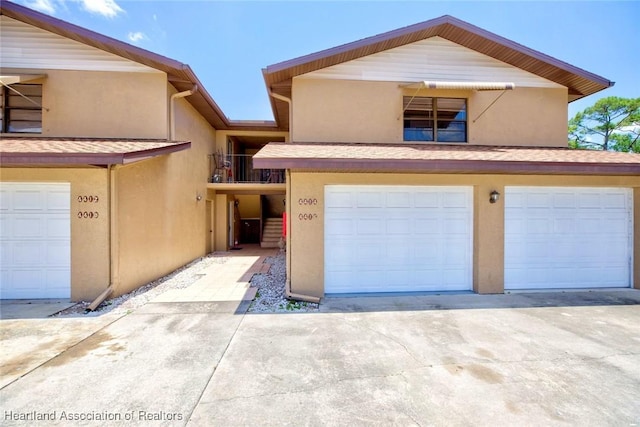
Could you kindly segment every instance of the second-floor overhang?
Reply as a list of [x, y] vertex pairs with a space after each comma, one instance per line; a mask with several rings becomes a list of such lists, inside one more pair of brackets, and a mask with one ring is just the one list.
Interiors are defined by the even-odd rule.
[[10, 137], [4, 137], [0, 146], [0, 166], [26, 166], [85, 165], [103, 166], [110, 165], [123, 165], [185, 150], [191, 148], [191, 142], [181, 141], [134, 139], [78, 138]]
[[325, 143], [269, 143], [253, 157], [253, 168], [269, 169], [274, 168], [308, 171], [341, 172], [432, 173], [514, 174], [621, 175], [640, 175], [640, 154], [547, 147], [525, 147], [448, 144], [429, 144]]

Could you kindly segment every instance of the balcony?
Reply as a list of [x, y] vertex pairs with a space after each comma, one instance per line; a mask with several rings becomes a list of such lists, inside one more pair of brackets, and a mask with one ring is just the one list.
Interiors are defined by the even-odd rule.
[[209, 182], [213, 184], [232, 183], [252, 183], [275, 184], [285, 184], [285, 169], [254, 169], [252, 165], [252, 155], [241, 154], [229, 155], [217, 154], [211, 155], [211, 172]]

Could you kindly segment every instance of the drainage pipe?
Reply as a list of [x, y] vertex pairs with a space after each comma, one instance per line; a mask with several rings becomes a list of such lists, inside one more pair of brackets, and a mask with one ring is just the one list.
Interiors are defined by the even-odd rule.
[[288, 103], [289, 107], [289, 142], [292, 142], [292, 138], [293, 132], [292, 134], [293, 114], [293, 106], [292, 101], [291, 99], [279, 94], [275, 93], [269, 87], [269, 95], [278, 100]]

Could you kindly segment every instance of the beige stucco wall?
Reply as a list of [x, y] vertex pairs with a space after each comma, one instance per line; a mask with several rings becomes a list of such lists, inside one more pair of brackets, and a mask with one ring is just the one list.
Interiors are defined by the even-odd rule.
[[411, 96], [456, 97], [468, 99], [468, 143], [480, 145], [502, 145], [567, 146], [567, 89], [517, 88], [512, 91], [506, 91], [502, 97], [483, 113], [486, 108], [500, 95], [501, 91], [428, 90], [402, 89], [398, 83], [390, 82], [355, 81], [293, 78], [293, 110], [292, 139], [296, 142], [336, 142], [403, 143], [403, 124], [402, 95]]
[[[288, 275], [293, 293], [319, 297], [324, 295], [324, 185], [413, 185], [474, 186], [474, 231], [473, 286], [475, 291], [481, 293], [504, 293], [504, 186], [583, 186], [635, 187], [634, 206], [637, 224], [639, 224], [640, 199], [639, 195], [640, 177], [611, 177], [504, 175], [452, 175], [365, 173], [313, 173], [292, 171], [290, 175], [291, 188], [287, 204], [288, 226], [288, 255], [290, 259]], [[493, 189], [499, 191], [503, 196], [497, 204], [489, 204], [489, 194]], [[639, 287], [640, 257], [634, 257], [635, 287]], [[296, 200], [313, 197], [319, 201], [317, 205], [300, 205]], [[300, 214], [317, 214], [314, 220], [298, 220]], [[636, 226], [635, 237], [635, 251], [639, 250], [639, 233]]]
[[43, 129], [42, 136], [51, 137], [147, 138], [166, 138], [167, 130], [167, 78], [165, 73], [115, 72], [57, 70], [41, 70], [48, 77], [34, 82], [43, 84]]
[[215, 131], [184, 98], [176, 101], [176, 139], [191, 141], [191, 149], [116, 168], [117, 183], [118, 243], [118, 265], [116, 294], [122, 294], [164, 275], [206, 253], [209, 224], [207, 213], [207, 181], [209, 173], [209, 155], [214, 151]]
[[[69, 182], [71, 187], [70, 202], [71, 216], [71, 297], [72, 301], [92, 300], [105, 290], [109, 285], [109, 207], [107, 170], [102, 168], [3, 168], [0, 171], [0, 180], [10, 182]], [[78, 219], [78, 213], [85, 211], [98, 212], [98, 219]], [[78, 201], [78, 196], [98, 196], [98, 203], [83, 203]]]
[[252, 136], [261, 137], [272, 137], [275, 139], [285, 138], [285, 141], [287, 141], [289, 136], [289, 132], [275, 131], [248, 131], [250, 130], [240, 131], [237, 130], [231, 131], [220, 130], [216, 132], [216, 142], [215, 146], [216, 150], [221, 150], [225, 155], [228, 154], [227, 149], [227, 140], [229, 136], [245, 136], [254, 137]]
[[261, 210], [260, 195], [236, 195], [235, 199], [239, 202], [238, 207], [241, 218], [261, 218]]

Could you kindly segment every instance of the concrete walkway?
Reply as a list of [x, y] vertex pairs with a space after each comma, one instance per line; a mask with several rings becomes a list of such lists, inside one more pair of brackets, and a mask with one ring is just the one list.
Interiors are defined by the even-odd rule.
[[254, 274], [260, 274], [269, 272], [269, 264], [264, 263], [265, 257], [274, 256], [278, 253], [278, 249], [263, 249], [256, 245], [245, 245], [243, 249], [228, 253], [230, 257], [224, 264], [215, 264], [206, 269], [202, 277], [187, 288], [170, 290], [155, 298], [152, 302], [157, 303], [237, 301], [251, 301], [255, 296], [257, 288], [251, 288], [249, 283]]
[[[1, 321], [0, 351], [0, 401], [2, 405], [0, 425], [33, 425], [31, 415], [53, 415], [42, 425], [145, 425], [159, 417], [163, 420], [156, 425], [183, 425], [195, 407], [250, 304], [253, 295], [248, 282], [255, 273], [268, 271], [269, 265], [262, 263], [266, 257], [274, 255], [278, 250], [247, 246], [246, 250], [230, 252], [228, 261], [212, 265], [199, 280], [190, 287], [168, 291], [129, 315], [108, 314], [95, 317], [27, 318], [17, 315], [18, 319]], [[71, 416], [93, 417], [95, 422], [69, 422]]]

